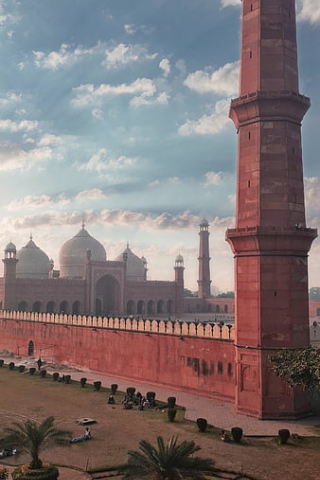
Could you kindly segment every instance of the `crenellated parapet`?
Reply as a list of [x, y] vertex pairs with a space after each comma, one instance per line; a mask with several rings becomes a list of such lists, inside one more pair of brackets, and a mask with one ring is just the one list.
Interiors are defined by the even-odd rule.
[[121, 317], [107, 317], [61, 314], [9, 311], [1, 310], [0, 315], [1, 320], [9, 320], [35, 322], [46, 324], [58, 324], [63, 325], [67, 328], [70, 326], [99, 329], [104, 329], [121, 330], [154, 334], [176, 335], [182, 337], [186, 336], [219, 339], [230, 341], [234, 340], [234, 325], [224, 325], [223, 322], [216, 323], [212, 322], [190, 322], [148, 319]]

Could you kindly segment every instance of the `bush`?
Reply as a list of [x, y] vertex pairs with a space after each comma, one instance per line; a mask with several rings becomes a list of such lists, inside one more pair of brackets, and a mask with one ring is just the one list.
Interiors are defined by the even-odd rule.
[[84, 388], [87, 381], [87, 378], [83, 377], [80, 379], [80, 381], [81, 387]]
[[116, 384], [111, 384], [111, 394], [114, 395], [116, 394], [118, 387], [118, 385]]
[[[0, 359], [0, 368], [2, 368], [4, 364], [4, 360], [2, 359]], [[0, 478], [1, 478], [1, 477], [0, 476]]]
[[41, 378], [45, 378], [45, 377], [47, 373], [48, 372], [44, 369], [40, 371], [40, 374]]
[[8, 366], [9, 368], [9, 370], [14, 370], [15, 364], [14, 362], [10, 362]]
[[167, 399], [168, 407], [169, 409], [173, 409], [175, 407], [176, 403], [176, 397], [168, 397]]
[[127, 395], [131, 397], [133, 397], [135, 393], [136, 389], [133, 387], [128, 387], [126, 390]]
[[29, 369], [29, 373], [30, 375], [34, 375], [34, 374], [36, 370], [36, 368], [32, 367], [30, 368]]
[[236, 443], [240, 443], [243, 433], [243, 429], [239, 427], [233, 427], [231, 430], [231, 432], [233, 439], [235, 442]]
[[52, 375], [53, 379], [53, 381], [58, 381], [59, 377], [59, 373], [58, 372], [54, 372]]
[[288, 440], [290, 437], [290, 431], [287, 429], [281, 429], [278, 431], [279, 441], [280, 439], [280, 444], [286, 444]]
[[94, 389], [97, 391], [99, 391], [101, 389], [101, 385], [102, 385], [101, 381], [95, 381], [93, 385], [94, 385]]
[[25, 365], [20, 365], [18, 366], [18, 370], [21, 374], [22, 373], [25, 371]]
[[71, 375], [66, 375], [65, 378], [65, 382], [66, 384], [70, 384], [71, 380]]
[[28, 465], [23, 465], [19, 467], [15, 468], [15, 469], [12, 473], [12, 479], [15, 480], [54, 480], [58, 479], [59, 475], [59, 471], [57, 467], [48, 464], [44, 464], [40, 469], [33, 470], [29, 469]]
[[150, 392], [152, 391], [146, 393], [146, 398], [150, 403], [155, 400], [156, 396], [156, 393], [154, 392]]
[[9, 473], [6, 467], [0, 467], [0, 480], [4, 480], [8, 479], [9, 475]]
[[168, 414], [168, 418], [169, 422], [173, 422], [176, 416], [177, 410], [174, 408], [169, 408], [167, 412]]
[[207, 420], [203, 418], [198, 418], [196, 421], [198, 428], [200, 432], [205, 432], [207, 427]]

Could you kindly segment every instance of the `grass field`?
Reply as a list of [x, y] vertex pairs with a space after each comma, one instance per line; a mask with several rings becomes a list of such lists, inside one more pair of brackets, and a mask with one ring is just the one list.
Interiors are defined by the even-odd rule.
[[[221, 442], [219, 432], [211, 427], [204, 433], [200, 433], [194, 423], [185, 420], [183, 410], [179, 410], [174, 423], [168, 423], [167, 411], [144, 410], [123, 410], [121, 403], [123, 393], [116, 393], [116, 405], [108, 405], [107, 401], [110, 391], [106, 389], [95, 391], [92, 385], [87, 385], [83, 389], [76, 381], [69, 385], [52, 381], [51, 375], [41, 379], [38, 373], [34, 376], [0, 367], [0, 437], [4, 436], [1, 430], [13, 422], [28, 419], [41, 420], [52, 414], [55, 418], [57, 427], [71, 431], [73, 436], [80, 436], [85, 428], [77, 424], [77, 419], [85, 417], [95, 418], [96, 423], [91, 426], [92, 439], [87, 442], [74, 444], [67, 448], [58, 448], [43, 452], [41, 459], [60, 465], [75, 467], [83, 470], [117, 466], [126, 462], [128, 450], [137, 449], [141, 438], [155, 444], [156, 436], [161, 435], [166, 441], [173, 435], [178, 435], [180, 440], [194, 440], [201, 448], [200, 454], [214, 459], [218, 467], [247, 473], [260, 480], [320, 480], [320, 438], [305, 438], [289, 441], [288, 445], [280, 446], [275, 438], [244, 438], [241, 444]], [[28, 462], [27, 456], [5, 458], [6, 463], [17, 464]]]

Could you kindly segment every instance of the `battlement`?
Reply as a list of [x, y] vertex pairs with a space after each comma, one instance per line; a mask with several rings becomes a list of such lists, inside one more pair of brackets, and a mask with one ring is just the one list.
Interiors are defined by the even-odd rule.
[[0, 319], [5, 320], [13, 320], [17, 322], [32, 322], [44, 324], [52, 324], [63, 325], [67, 328], [70, 326], [74, 326], [93, 329], [97, 330], [101, 329], [131, 331], [155, 334], [175, 335], [181, 337], [198, 337], [234, 341], [234, 325], [224, 325], [222, 321], [217, 323], [172, 321], [123, 317], [104, 317], [77, 315], [57, 314], [28, 312], [8, 311], [2, 310], [0, 313]]

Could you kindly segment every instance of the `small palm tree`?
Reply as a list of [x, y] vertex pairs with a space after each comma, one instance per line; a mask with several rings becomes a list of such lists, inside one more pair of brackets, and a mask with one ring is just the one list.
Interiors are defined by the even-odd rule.
[[46, 449], [59, 445], [69, 445], [70, 432], [57, 429], [53, 426], [54, 421], [54, 417], [50, 416], [45, 419], [41, 424], [37, 424], [35, 421], [29, 420], [22, 422], [14, 422], [12, 427], [5, 428], [6, 438], [3, 440], [8, 444], [13, 445], [31, 454], [30, 469], [38, 469], [42, 467], [42, 462], [39, 456], [40, 452]]
[[177, 437], [172, 437], [167, 445], [165, 445], [163, 438], [159, 436], [157, 438], [157, 449], [148, 442], [143, 440], [139, 443], [140, 451], [128, 451], [129, 458], [127, 464], [123, 467], [125, 474], [124, 479], [133, 479], [137, 478], [141, 479], [146, 478], [156, 480], [180, 480], [184, 479], [205, 480], [207, 476], [211, 476], [217, 471], [214, 467], [214, 463], [211, 459], [207, 459], [198, 457], [192, 457], [194, 453], [200, 450], [200, 447], [195, 445], [194, 441], [184, 441], [178, 444]]

